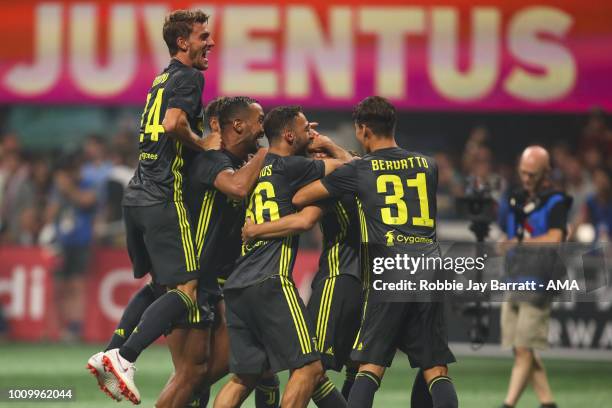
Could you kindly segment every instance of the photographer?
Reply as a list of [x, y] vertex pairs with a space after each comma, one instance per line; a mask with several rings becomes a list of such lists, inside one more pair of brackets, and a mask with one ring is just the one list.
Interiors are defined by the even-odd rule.
[[[540, 283], [544, 282], [555, 273], [556, 251], [550, 246], [563, 242], [566, 238], [567, 215], [571, 204], [571, 199], [561, 192], [551, 190], [549, 178], [550, 169], [550, 160], [548, 152], [542, 146], [530, 146], [522, 153], [518, 168], [522, 189], [510, 195], [504, 220], [506, 237], [499, 245], [506, 254], [509, 279], [516, 281], [534, 280]], [[515, 357], [507, 394], [503, 407], [508, 408], [514, 407], [528, 382], [532, 383], [542, 408], [556, 408], [542, 360], [536, 353], [535, 349], [545, 349], [548, 345], [547, 339], [551, 308], [551, 296], [543, 291], [527, 293], [507, 293], [506, 300], [502, 305], [501, 318], [502, 343], [504, 347], [512, 347]]]

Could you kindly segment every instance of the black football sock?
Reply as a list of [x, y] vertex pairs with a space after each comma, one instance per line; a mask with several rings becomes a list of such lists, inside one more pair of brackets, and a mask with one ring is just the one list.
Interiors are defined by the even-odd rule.
[[458, 408], [458, 401], [456, 392], [453, 384], [450, 378], [446, 376], [438, 376], [431, 380], [429, 384], [429, 390], [431, 394], [434, 408]]
[[168, 330], [172, 327], [172, 325], [184, 316], [190, 311], [197, 309], [194, 302], [185, 294], [177, 289], [173, 289], [164, 294], [149, 306], [143, 314], [142, 319], [119, 351], [120, 355], [128, 361], [133, 362], [137, 359], [140, 353]]
[[261, 379], [255, 389], [255, 404], [256, 408], [278, 408], [280, 403], [279, 377], [276, 374], [272, 377]]
[[371, 408], [373, 405], [374, 396], [380, 385], [381, 380], [375, 374], [368, 371], [361, 371], [356, 374], [355, 381], [350, 393], [348, 403], [348, 407], [353, 408]]
[[191, 401], [185, 405], [185, 408], [206, 408], [210, 398], [210, 388], [211, 387], [207, 386], [200, 391], [195, 391], [192, 396]]
[[119, 323], [114, 333], [104, 351], [119, 348], [123, 345], [138, 323], [146, 309], [155, 301], [157, 294], [151, 284], [147, 284], [138, 291], [130, 300], [122, 315]]
[[544, 403], [540, 405], [540, 408], [558, 408], [556, 404], [557, 403], [552, 402], [550, 403]]
[[340, 408], [347, 407], [347, 403], [345, 399], [342, 395], [336, 388], [334, 384], [327, 378], [326, 378], [320, 382], [313, 393], [312, 398], [313, 402], [320, 408]]
[[355, 381], [355, 377], [357, 373], [357, 369], [353, 367], [347, 367], [346, 370], [346, 375], [341, 392], [344, 398], [348, 401], [348, 396], [349, 398], [350, 391]]
[[427, 384], [423, 375], [423, 371], [419, 370], [415, 377], [412, 388], [411, 399], [411, 408], [433, 408], [433, 403], [432, 398], [428, 388]]

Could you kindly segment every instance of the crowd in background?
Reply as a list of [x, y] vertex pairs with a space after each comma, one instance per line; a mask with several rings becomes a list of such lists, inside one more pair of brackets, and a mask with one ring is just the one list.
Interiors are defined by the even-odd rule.
[[[0, 245], [44, 246], [58, 253], [57, 288], [67, 337], [78, 336], [83, 299], [78, 294], [83, 283], [82, 275], [86, 272], [92, 245], [124, 247], [121, 201], [123, 190], [132, 176], [137, 162], [137, 137], [129, 132], [121, 131], [113, 135], [91, 135], [84, 139], [79, 150], [67, 152], [32, 152], [22, 148], [19, 135], [15, 133], [5, 133], [0, 136]], [[551, 178], [555, 188], [565, 190], [574, 199], [570, 217], [570, 239], [585, 241], [607, 241], [612, 225], [612, 130], [606, 122], [606, 116], [600, 111], [594, 109], [588, 117], [582, 130], [573, 140], [554, 141], [546, 146], [551, 153], [552, 165]], [[495, 136], [495, 130], [477, 125], [468, 136], [462, 152], [445, 151], [425, 152], [433, 155], [439, 167], [438, 216], [442, 221], [456, 219], [455, 199], [464, 195], [467, 187], [476, 185], [487, 189], [498, 200], [506, 196], [508, 190], [517, 184], [516, 157], [509, 157], [507, 153], [493, 150], [490, 142]], [[318, 240], [312, 238], [303, 241], [313, 243]]]

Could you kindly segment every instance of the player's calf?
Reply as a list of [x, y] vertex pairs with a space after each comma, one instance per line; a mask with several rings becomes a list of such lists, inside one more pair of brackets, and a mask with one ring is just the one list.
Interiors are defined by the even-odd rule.
[[214, 402], [214, 408], [231, 408], [240, 407], [242, 404], [250, 394], [258, 382], [260, 377], [259, 375], [233, 375], [231, 379], [225, 384], [217, 395]]
[[386, 368], [372, 364], [365, 364], [360, 366], [359, 372], [356, 375], [355, 382], [351, 390], [348, 401], [348, 407], [355, 408], [371, 408], [373, 405], [374, 396], [380, 385]]
[[314, 391], [317, 384], [322, 380], [324, 373], [320, 360], [317, 360], [292, 371], [288, 382], [282, 397], [281, 406], [284, 408], [299, 408], [306, 407]]
[[424, 370], [423, 375], [428, 384], [429, 391], [432, 397], [433, 404], [433, 408], [458, 408], [458, 400], [456, 391], [450, 377], [447, 376], [448, 372], [447, 367], [443, 366], [437, 366], [432, 368]]
[[345, 399], [332, 382], [325, 375], [322, 380], [317, 385], [312, 396], [312, 399], [319, 408], [342, 408], [347, 406], [347, 403]]

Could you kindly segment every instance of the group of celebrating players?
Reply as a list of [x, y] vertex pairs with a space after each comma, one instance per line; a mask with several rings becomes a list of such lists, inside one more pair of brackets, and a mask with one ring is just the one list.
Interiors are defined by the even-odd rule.
[[[375, 393], [398, 348], [407, 354], [413, 367], [420, 369], [412, 388], [412, 407], [458, 407], [456, 392], [447, 372], [447, 364], [455, 360], [447, 344], [442, 305], [435, 302], [369, 302], [369, 244], [386, 244], [389, 231], [407, 236], [418, 236], [435, 241], [437, 167], [431, 158], [399, 148], [395, 141], [395, 108], [384, 98], [368, 97], [356, 106], [353, 113], [356, 136], [366, 154], [359, 159], [319, 133], [298, 106], [280, 106], [265, 114], [258, 102], [246, 96], [222, 97], [202, 108], [203, 72], [208, 66], [208, 55], [215, 44], [208, 27], [208, 16], [200, 11], [177, 10], [167, 16], [162, 33], [172, 58], [169, 66], [153, 81], [141, 119], [138, 169], [125, 191], [123, 201], [128, 250], [136, 279], [150, 274], [153, 279], [132, 297], [105, 351], [92, 355], [87, 365], [103, 391], [117, 401], [127, 398], [136, 405], [142, 401], [134, 380], [135, 362], [143, 350], [165, 334], [175, 370], [157, 400], [157, 407], [207, 406], [211, 386], [231, 371], [232, 375], [215, 398], [214, 408], [239, 407], [254, 389], [256, 407], [306, 407], [311, 399], [319, 407], [372, 407]], [[323, 247], [308, 306], [302, 302], [292, 277], [300, 234], [319, 222], [322, 230]], [[326, 369], [339, 371], [346, 367], [346, 379], [340, 392], [325, 374]], [[280, 399], [278, 372], [290, 369], [290, 376]], [[411, 165], [379, 167], [371, 164], [382, 160], [388, 163], [405, 162]], [[265, 135], [270, 148], [260, 148], [258, 140]], [[210, 132], [203, 138], [204, 116]]]

